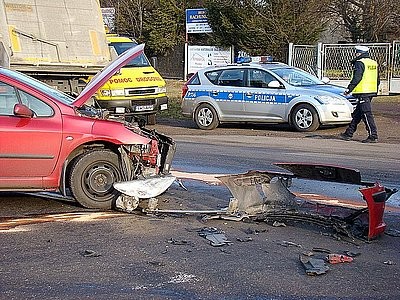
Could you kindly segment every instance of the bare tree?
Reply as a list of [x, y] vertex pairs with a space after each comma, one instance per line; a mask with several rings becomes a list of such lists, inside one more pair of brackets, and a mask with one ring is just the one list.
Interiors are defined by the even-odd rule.
[[398, 25], [400, 20], [400, 2], [391, 0], [333, 0], [331, 6], [331, 10], [337, 21], [345, 27], [349, 34], [349, 39], [353, 42], [382, 42], [391, 40], [399, 37], [400, 30]]

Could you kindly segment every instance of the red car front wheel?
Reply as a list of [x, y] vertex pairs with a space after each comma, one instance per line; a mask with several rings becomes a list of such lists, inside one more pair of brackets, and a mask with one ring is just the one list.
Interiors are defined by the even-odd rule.
[[74, 162], [71, 171], [69, 180], [71, 192], [78, 203], [87, 208], [111, 209], [113, 203], [119, 195], [118, 191], [114, 189], [113, 184], [121, 179], [121, 174], [119, 170], [119, 166], [118, 155], [111, 151], [107, 150], [96, 150], [82, 154]]

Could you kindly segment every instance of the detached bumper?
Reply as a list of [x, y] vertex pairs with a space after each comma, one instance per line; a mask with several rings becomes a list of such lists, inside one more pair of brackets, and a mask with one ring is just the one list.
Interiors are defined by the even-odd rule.
[[[228, 209], [228, 213], [260, 217], [264, 220], [278, 220], [283, 221], [288, 220], [309, 222], [332, 227], [338, 232], [353, 237], [363, 237], [372, 239], [383, 233], [386, 227], [383, 218], [386, 200], [398, 190], [387, 189], [378, 183], [361, 182], [360, 171], [336, 166], [289, 163], [279, 163], [278, 166], [290, 172], [272, 172], [250, 171], [244, 174], [227, 175], [219, 178], [231, 192], [234, 198], [232, 199]], [[317, 180], [316, 184], [329, 186], [326, 182], [334, 182], [343, 184], [364, 185], [359, 190], [366, 202], [367, 207], [357, 206], [345, 206], [329, 204], [328, 198], [313, 193], [307, 194], [310, 198], [299, 197], [288, 189], [295, 178], [310, 180]], [[334, 198], [335, 204], [339, 198]], [[321, 199], [326, 201], [315, 201]]]

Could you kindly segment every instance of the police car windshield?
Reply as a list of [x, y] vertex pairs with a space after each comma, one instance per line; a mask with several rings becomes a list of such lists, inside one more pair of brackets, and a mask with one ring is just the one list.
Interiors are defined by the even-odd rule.
[[[143, 52], [142, 54], [132, 60], [127, 64], [126, 63], [125, 67], [145, 67], [150, 66], [150, 64], [147, 58]], [[117, 42], [113, 43], [110, 43], [110, 46], [114, 47], [118, 55], [137, 45], [136, 43], [122, 42]]]
[[291, 85], [296, 86], [306, 86], [319, 85], [323, 85], [324, 83], [316, 77], [304, 71], [292, 68], [279, 68], [271, 70], [282, 79]]

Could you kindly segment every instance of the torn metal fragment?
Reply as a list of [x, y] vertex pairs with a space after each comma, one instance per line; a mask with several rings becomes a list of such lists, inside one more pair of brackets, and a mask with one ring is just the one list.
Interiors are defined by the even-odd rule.
[[200, 236], [201, 236], [208, 240], [212, 246], [217, 247], [226, 245], [230, 243], [231, 243], [227, 238], [222, 230], [220, 230], [216, 228], [208, 227], [204, 227], [206, 228], [203, 228], [198, 232]]
[[324, 260], [315, 258], [307, 257], [300, 255], [299, 258], [305, 269], [307, 275], [313, 276], [316, 275], [321, 275], [326, 273], [329, 269]]

